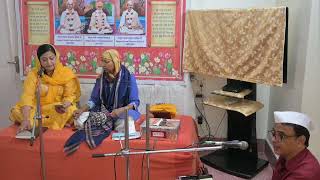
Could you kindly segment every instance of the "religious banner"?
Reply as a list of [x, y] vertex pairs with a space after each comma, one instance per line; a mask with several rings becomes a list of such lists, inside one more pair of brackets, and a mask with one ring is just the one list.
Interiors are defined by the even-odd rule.
[[91, 79], [96, 78], [100, 71], [99, 64], [101, 60], [101, 54], [108, 49], [115, 49], [119, 51], [123, 65], [140, 80], [160, 80], [179, 81], [183, 80], [182, 63], [182, 55], [185, 9], [185, 0], [71, 0], [17, 0], [19, 4], [20, 27], [22, 40], [22, 52], [23, 76], [35, 65], [37, 46], [43, 43], [52, 43], [60, 53], [60, 60], [64, 65], [69, 67], [81, 78]]

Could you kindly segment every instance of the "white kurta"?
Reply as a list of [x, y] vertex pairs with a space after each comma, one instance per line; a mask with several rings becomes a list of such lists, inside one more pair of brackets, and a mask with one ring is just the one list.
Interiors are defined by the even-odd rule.
[[60, 33], [80, 33], [81, 31], [81, 23], [80, 18], [76, 10], [75, 12], [73, 9], [70, 11], [67, 9], [61, 14], [60, 23]]
[[107, 21], [107, 17], [105, 13], [101, 10], [98, 10], [94, 11], [91, 17], [90, 23], [88, 31], [88, 33], [94, 33], [101, 34], [112, 33], [113, 31], [113, 29], [112, 29]]
[[138, 14], [135, 10], [131, 9], [130, 11], [126, 10], [123, 12], [120, 20], [119, 29], [120, 32], [126, 34], [143, 34], [144, 32], [144, 30], [141, 24], [139, 19]]

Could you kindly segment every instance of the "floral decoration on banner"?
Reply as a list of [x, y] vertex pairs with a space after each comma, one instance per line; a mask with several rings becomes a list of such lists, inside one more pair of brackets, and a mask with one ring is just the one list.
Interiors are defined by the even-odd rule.
[[135, 57], [133, 53], [129, 52], [125, 52], [123, 55], [123, 60], [125, 60], [121, 63], [124, 64], [130, 72], [131, 73], [137, 75], [157, 75], [159, 76], [164, 75], [168, 75], [176, 77], [180, 77], [178, 70], [177, 70], [173, 67], [173, 63], [172, 58], [170, 53], [166, 52], [165, 53], [161, 52], [160, 52], [153, 57], [151, 57], [150, 53], [141, 53], [139, 57]]
[[[174, 68], [171, 52], [158, 52], [150, 54], [149, 52], [142, 52], [137, 55], [129, 51], [122, 54], [122, 63], [131, 73], [141, 77], [152, 75], [161, 77], [162, 76], [170, 76], [178, 78], [182, 77], [178, 70]], [[73, 70], [76, 74], [99, 74], [100, 71], [99, 66], [99, 55], [94, 51], [88, 51], [86, 50], [82, 53], [70, 50], [65, 52], [60, 55], [60, 60], [62, 64], [68, 67]], [[36, 64], [36, 50], [33, 50], [31, 54], [31, 64], [27, 65], [25, 69], [26, 75]]]
[[84, 51], [84, 54], [77, 57], [77, 56], [76, 52], [72, 51], [69, 51], [65, 54], [67, 55], [61, 55], [60, 60], [62, 64], [70, 68], [76, 73], [98, 73], [98, 59], [96, 53], [97, 52], [91, 51], [92, 52], [86, 51]]
[[[68, 51], [65, 55], [61, 54], [60, 57], [60, 62], [65, 66], [69, 67], [73, 72], [78, 74], [83, 73], [88, 73], [93, 74], [91, 73], [97, 74], [99, 73], [98, 68], [98, 59], [96, 55], [96, 52], [92, 51], [90, 52], [85, 50], [83, 55], [81, 55], [77, 56], [77, 53], [73, 51]], [[36, 59], [37, 54], [36, 50], [33, 50], [31, 56], [31, 64], [27, 65], [25, 69], [25, 74], [27, 74], [33, 68], [36, 66], [36, 62], [37, 58]]]

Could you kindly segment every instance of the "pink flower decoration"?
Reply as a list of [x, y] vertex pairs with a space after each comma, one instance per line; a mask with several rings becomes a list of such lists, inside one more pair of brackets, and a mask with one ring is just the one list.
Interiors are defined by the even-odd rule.
[[170, 58], [170, 54], [169, 53], [165, 53], [165, 59], [169, 59]]
[[91, 58], [93, 58], [97, 55], [96, 54], [95, 52], [91, 52], [90, 55]]
[[60, 59], [62, 61], [66, 61], [67, 57], [65, 56], [61, 56]]
[[134, 64], [139, 64], [140, 62], [140, 58], [134, 58]]

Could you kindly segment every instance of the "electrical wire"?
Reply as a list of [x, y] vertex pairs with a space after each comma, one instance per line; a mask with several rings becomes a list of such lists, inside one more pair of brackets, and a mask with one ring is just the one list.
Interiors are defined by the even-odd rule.
[[227, 114], [227, 111], [225, 111], [223, 115], [217, 128], [214, 135], [212, 136], [215, 137], [219, 129], [221, 124], [224, 119], [226, 114]]
[[206, 120], [206, 123], [209, 130], [208, 137], [209, 139], [211, 136], [211, 129], [210, 125], [207, 120], [206, 118], [207, 117], [206, 114], [205, 108], [204, 105], [204, 97], [203, 88], [203, 84], [201, 80], [200, 87], [200, 92], [202, 96], [201, 97], [201, 104], [203, 112], [203, 116], [205, 117], [204, 119]]
[[204, 95], [203, 90], [203, 85], [201, 82], [200, 87], [200, 91], [202, 95], [201, 100], [202, 102], [201, 103], [203, 111], [204, 116], [206, 117], [206, 113], [203, 102], [204, 102], [204, 98], [203, 93]]
[[194, 101], [195, 105], [196, 108], [204, 120], [205, 121], [208, 132], [208, 136], [211, 137], [211, 129], [209, 124], [206, 118], [201, 111], [198, 106], [196, 102], [197, 101]]
[[[205, 110], [203, 104], [203, 85], [202, 81], [201, 81], [196, 78], [195, 79], [196, 81], [200, 81], [200, 92], [202, 96], [201, 100], [202, 100], [201, 104], [202, 103], [203, 114], [197, 104], [196, 99], [194, 99], [194, 101], [196, 108], [200, 114], [203, 120], [205, 121], [206, 127], [208, 131], [208, 136], [210, 139], [211, 135], [211, 128], [207, 120]], [[202, 126], [200, 126], [202, 130], [203, 132]]]
[[[200, 91], [202, 95], [201, 100], [202, 107], [203, 111], [203, 115], [200, 111], [199, 107], [197, 107], [197, 111], [198, 110], [205, 121], [207, 125], [209, 133], [208, 134], [208, 139], [210, 139], [211, 137], [211, 130], [210, 126], [206, 118], [206, 114], [204, 106], [204, 102], [203, 89], [203, 85], [201, 82], [200, 87]], [[222, 118], [221, 118], [218, 126], [213, 136], [212, 137], [213, 138], [215, 138], [215, 136], [216, 136], [221, 124], [225, 117], [227, 111], [225, 111]], [[197, 106], [196, 102], [195, 103]]]

